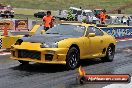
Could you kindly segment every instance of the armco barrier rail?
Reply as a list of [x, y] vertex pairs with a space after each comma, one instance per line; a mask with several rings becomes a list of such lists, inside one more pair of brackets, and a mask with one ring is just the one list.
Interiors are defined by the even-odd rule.
[[102, 27], [101, 29], [109, 34], [113, 36], [117, 39], [127, 39], [132, 38], [132, 27]]

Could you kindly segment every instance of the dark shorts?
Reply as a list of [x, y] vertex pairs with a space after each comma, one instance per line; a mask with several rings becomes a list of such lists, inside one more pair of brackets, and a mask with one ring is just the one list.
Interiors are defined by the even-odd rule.
[[44, 27], [44, 29], [46, 32], [49, 28], [50, 27]]

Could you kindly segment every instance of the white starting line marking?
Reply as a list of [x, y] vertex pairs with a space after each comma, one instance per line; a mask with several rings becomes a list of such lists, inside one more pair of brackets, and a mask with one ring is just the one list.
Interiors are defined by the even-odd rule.
[[[132, 88], [132, 82], [131, 82], [127, 84], [111, 84], [104, 87], [102, 88]], [[132, 80], [132, 77], [131, 78]]]
[[124, 41], [132, 40], [132, 38], [128, 39], [120, 39], [118, 40], [117, 38], [117, 42]]
[[12, 53], [8, 52], [0, 52], [0, 56], [6, 55], [10, 55]]

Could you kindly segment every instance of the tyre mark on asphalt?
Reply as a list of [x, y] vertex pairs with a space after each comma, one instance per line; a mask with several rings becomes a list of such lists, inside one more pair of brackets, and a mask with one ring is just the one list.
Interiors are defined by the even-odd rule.
[[[120, 66], [125, 66], [125, 65], [130, 63], [131, 64], [132, 62], [131, 58], [130, 60], [129, 59], [127, 60], [127, 59], [125, 59], [126, 61], [125, 63], [124, 60], [121, 62], [118, 63], [117, 62], [113, 64], [117, 64], [117, 65], [115, 65], [115, 66], [113, 65], [113, 66], [109, 66], [108, 63], [103, 63], [106, 64], [106, 65], [103, 66], [106, 67], [107, 66], [107, 68], [105, 68], [106, 70], [103, 71], [98, 71], [98, 73], [105, 73], [105, 74], [111, 74], [112, 72], [110, 71], [110, 69], [113, 69], [112, 67], [114, 66], [114, 69], [120, 67]], [[96, 66], [99, 67], [99, 68], [96, 68], [96, 69], [99, 69], [99, 68], [104, 68], [99, 66]], [[106, 72], [107, 69], [109, 69], [108, 72]], [[90, 68], [89, 70], [93, 68]], [[86, 70], [88, 70], [87, 68]], [[91, 73], [93, 73], [93, 71]], [[124, 63], [122, 64], [122, 63]], [[118, 58], [119, 59], [119, 58]], [[107, 65], [108, 65], [108, 66]], [[110, 71], [110, 72], [109, 72]], [[90, 72], [89, 73], [90, 73]]]
[[[36, 84], [34, 85], [36, 87], [36, 85], [38, 86], [38, 88], [41, 87], [43, 85], [43, 86], [49, 86], [51, 82], [50, 81], [53, 78], [48, 75], [49, 78], [48, 80], [47, 79], [45, 79], [46, 77], [45, 76], [44, 77], [42, 75], [40, 76], [41, 79], [39, 79], [39, 77], [37, 77], [35, 79], [32, 79], [32, 80], [37, 80], [37, 82], [36, 81], [34, 82], [32, 81], [33, 83], [32, 84]], [[107, 66], [109, 64], [107, 63], [108, 64], [103, 66], [103, 67], [100, 66], [96, 66], [99, 67], [99, 68], [96, 68], [95, 70], [93, 68], [91, 68], [90, 67], [87, 69], [86, 70], [89, 70], [89, 73], [92, 73], [95, 72], [95, 73], [103, 73], [104, 72], [105, 73], [108, 68], [110, 70], [109, 68], [111, 68], [112, 69], [112, 66]], [[54, 84], [56, 85], [56, 84], [60, 84], [60, 82], [62, 82], [61, 84], [64, 82], [68, 81], [68, 83], [74, 81], [74, 80], [72, 80], [71, 81], [69, 80], [69, 75], [67, 74], [67, 76], [63, 76], [60, 78], [54, 74], [55, 75], [58, 81], [57, 81], [57, 83], [54, 81], [52, 82], [52, 86]], [[128, 63], [132, 63], [131, 59], [130, 61], [126, 59], [126, 62], [123, 61], [124, 63], [123, 65], [122, 62], [115, 63], [118, 65], [113, 67], [119, 67], [128, 64]], [[98, 72], [96, 71], [97, 69], [102, 68], [107, 66], [107, 68], [105, 68], [106, 70], [103, 71], [99, 71]], [[76, 72], [73, 73], [68, 72], [71, 75], [71, 74], [73, 75], [76, 74]], [[44, 83], [40, 84], [40, 82], [44, 82]], [[103, 63], [103, 64], [106, 64], [106, 63]], [[100, 65], [100, 64], [97, 64], [97, 65]], [[75, 78], [75, 76], [72, 77]], [[43, 77], [42, 79], [41, 76]], [[86, 68], [85, 66], [84, 68]], [[72, 76], [70, 77], [71, 78]], [[64, 77], [64, 78], [61, 78]], [[119, 63], [121, 63], [119, 64]], [[53, 76], [53, 77], [55, 77]], [[45, 78], [43, 79], [43, 78]], [[66, 79], [66, 78], [68, 78]], [[22, 85], [20, 84], [20, 85]], [[131, 62], [130, 61], [131, 61]], [[95, 67], [94, 67], [95, 68]], [[91, 69], [92, 69], [92, 70]], [[61, 74], [61, 73], [60, 74]], [[53, 74], [52, 74], [53, 75]], [[67, 76], [68, 76], [68, 77]], [[58, 77], [58, 78], [57, 77]], [[65, 79], [64, 79], [65, 78]], [[31, 80], [30, 80], [31, 81]], [[24, 85], [24, 84], [23, 84]], [[38, 85], [37, 84], [38, 84]], [[17, 85], [18, 86], [18, 85]], [[40, 86], [39, 86], [40, 85]]]
[[[37, 87], [39, 88], [43, 86], [50, 86], [50, 82], [52, 86], [58, 86], [59, 83], [60, 85], [60, 81], [63, 87], [64, 84], [62, 83], [68, 84], [72, 84], [75, 79], [76, 72], [75, 70], [73, 71], [63, 71], [62, 69], [62, 72], [58, 72], [54, 73], [55, 72], [44, 73], [45, 71], [40, 72], [32, 71], [27, 71], [30, 69], [25, 70], [24, 68], [23, 71], [19, 70], [19, 68], [17, 69], [11, 68], [9, 69], [4, 70], [0, 70], [0, 72], [4, 71], [5, 71], [4, 73], [6, 73], [6, 71], [7, 70], [8, 75], [7, 73], [5, 76], [8, 76], [4, 78], [9, 79], [14, 79], [12, 78], [16, 77], [15, 81], [12, 83], [7, 84], [6, 88], [7, 87], [9, 86], [15, 88], [15, 87], [17, 88], [18, 86], [18, 85], [22, 87], [24, 87], [21, 85], [25, 85], [25, 82], [29, 82], [29, 80], [33, 87], [39, 86]], [[116, 54], [116, 57], [115, 61], [111, 62], [103, 63], [98, 63], [98, 61], [96, 65], [92, 65], [88, 66], [88, 65], [84, 67], [88, 73], [93, 73], [95, 71], [96, 74], [97, 70], [98, 69], [103, 68], [107, 69], [105, 70], [103, 71], [97, 71], [101, 73], [103, 72], [106, 73], [108, 69], [110, 70], [114, 69], [111, 67], [117, 67], [117, 68], [124, 65], [131, 63], [132, 63], [132, 60], [129, 58], [121, 59], [123, 60], [119, 61], [117, 60], [120, 59], [119, 54]], [[108, 63], [111, 64], [111, 63], [115, 65], [111, 66], [109, 66]], [[23, 75], [28, 74], [29, 72], [29, 75], [25, 76], [21, 76], [21, 74]], [[52, 84], [51, 82], [51, 79], [56, 79], [56, 81], [52, 80]], [[30, 74], [30, 72], [33, 73], [35, 74]], [[15, 86], [13, 85], [18, 84]], [[43, 68], [39, 69], [42, 70], [42, 69]], [[0, 76], [2, 76], [1, 73]], [[2, 81], [1, 79], [0, 83]], [[29, 86], [28, 83], [27, 86]], [[35, 67], [34, 65], [33, 67]], [[51, 68], [50, 70], [52, 70]], [[17, 78], [18, 76], [18, 80]], [[37, 79], [37, 83], [36, 81]], [[68, 86], [67, 84], [66, 86]], [[111, 71], [110, 72], [111, 74]], [[43, 84], [40, 84], [41, 83]], [[109, 73], [109, 71], [108, 72]]]
[[[113, 68], [110, 66], [109, 67], [105, 68], [104, 69], [101, 67], [100, 68], [96, 68], [96, 70], [94, 70], [92, 71], [89, 69], [89, 71], [87, 69], [85, 69], [89, 75], [90, 73], [94, 73], [94, 74], [113, 74], [114, 73], [114, 74], [117, 74], [117, 73], [120, 74], [119, 71], [115, 73], [115, 69], [120, 68], [121, 66], [123, 67], [127, 65], [131, 65], [132, 61], [131, 62], [126, 62], [126, 63], [118, 65], [118, 66], [116, 65], [115, 67], [114, 65], [112, 64], [113, 65]], [[70, 87], [69, 88], [74, 87], [75, 85], [73, 81], [75, 81], [75, 80], [69, 80], [69, 79], [67, 80], [69, 82], [65, 84], [68, 84]], [[132, 74], [132, 70], [131, 73], [128, 74]], [[102, 70], [100, 70], [101, 68]], [[124, 74], [123, 72], [122, 74]], [[65, 79], [64, 81], [66, 81]], [[60, 86], [60, 84], [58, 86]], [[98, 86], [97, 88], [99, 88]], [[98, 72], [97, 69], [98, 69]], [[92, 88], [92, 87], [89, 87]], [[106, 66], [106, 65], [105, 66]], [[114, 69], [114, 70], [113, 69]], [[122, 69], [123, 70], [123, 69]], [[122, 71], [121, 72], [122, 72]], [[126, 72], [127, 73], [127, 72]], [[62, 84], [62, 83], [61, 83]], [[64, 84], [63, 84], [64, 85]], [[73, 84], [74, 84], [74, 85]], [[87, 84], [88, 85], [88, 84]], [[70, 86], [71, 85], [71, 86]], [[73, 86], [72, 85], [73, 85]], [[56, 87], [57, 88], [57, 87]]]

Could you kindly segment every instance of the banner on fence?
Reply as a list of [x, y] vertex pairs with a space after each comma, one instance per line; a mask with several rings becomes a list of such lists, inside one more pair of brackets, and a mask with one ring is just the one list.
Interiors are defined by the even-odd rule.
[[15, 20], [15, 30], [21, 31], [22, 30], [28, 30], [28, 20]]
[[33, 25], [32, 24], [32, 20], [26, 20], [28, 19], [23, 20], [15, 19], [2, 19], [4, 20], [0, 20], [0, 30], [2, 31], [5, 26], [7, 26], [8, 30], [19, 31], [29, 31], [30, 28], [31, 30]]
[[4, 28], [5, 26], [9, 29], [7, 30], [10, 30], [14, 29], [14, 22], [12, 21], [7, 20], [5, 21], [0, 21], [0, 30], [3, 30], [3, 26]]
[[132, 27], [115, 27], [111, 28], [101, 28], [102, 30], [113, 36], [117, 39], [131, 38], [132, 38]]

